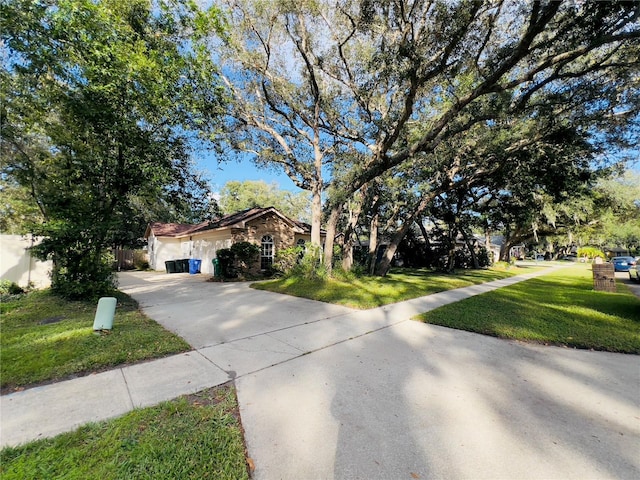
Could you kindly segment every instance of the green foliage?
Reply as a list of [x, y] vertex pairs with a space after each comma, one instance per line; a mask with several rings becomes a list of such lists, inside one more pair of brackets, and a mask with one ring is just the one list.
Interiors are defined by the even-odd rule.
[[605, 150], [613, 159], [626, 145], [633, 152], [639, 118], [637, 100], [638, 77], [637, 42], [640, 35], [636, 2], [516, 2], [508, 8], [496, 8], [486, 2], [414, 2], [405, 10], [399, 2], [345, 2], [339, 9], [327, 2], [257, 2], [240, 0], [231, 6], [229, 35], [221, 51], [235, 99], [231, 113], [233, 129], [227, 140], [237, 149], [251, 153], [259, 164], [282, 168], [298, 186], [312, 191], [315, 199], [324, 194], [333, 206], [348, 204], [360, 191], [387, 174], [398, 180], [397, 194], [379, 209], [390, 227], [410, 225], [424, 198], [442, 193], [455, 198], [461, 188], [472, 202], [485, 204], [486, 209], [462, 208], [458, 222], [463, 229], [480, 212], [492, 232], [501, 232], [513, 243], [580, 222], [585, 214], [573, 200], [585, 193], [593, 165], [588, 163]]
[[257, 260], [260, 253], [260, 247], [249, 242], [244, 241], [235, 243], [229, 249], [218, 249], [216, 253], [220, 269], [220, 274], [223, 278], [230, 279], [237, 278], [239, 275], [244, 277]]
[[216, 256], [219, 262], [220, 274], [222, 278], [231, 279], [237, 277], [237, 272], [235, 266], [235, 255], [233, 251], [227, 247], [223, 249], [218, 249], [216, 252]]
[[285, 249], [278, 250], [275, 257], [273, 266], [276, 271], [287, 276], [300, 262], [305, 253], [305, 247], [299, 246], [293, 246]]
[[103, 480], [112, 480], [128, 478], [152, 478], [161, 480], [192, 479], [247, 480], [249, 476], [246, 464], [244, 444], [235, 389], [229, 385], [206, 390], [149, 408], [139, 409], [112, 420], [86, 425], [75, 431], [13, 448], [5, 448], [0, 453], [0, 475], [4, 480], [32, 478], [99, 478]]
[[[36, 202], [30, 194], [27, 188], [15, 183], [12, 179], [0, 175], [0, 231], [4, 234], [28, 234], [31, 224], [42, 221], [42, 212], [40, 211]], [[3, 161], [0, 157], [0, 169], [2, 166]]]
[[236, 260], [244, 264], [248, 264], [256, 260], [261, 251], [259, 246], [249, 242], [244, 241], [235, 243], [230, 247], [231, 252], [235, 255]]
[[605, 254], [599, 248], [591, 246], [587, 246], [583, 247], [580, 247], [577, 252], [578, 257], [585, 257], [589, 259], [594, 259], [598, 257], [602, 258], [603, 260], [607, 258]]
[[2, 279], [4, 280], [0, 280], [0, 295], [17, 295], [25, 293], [24, 289], [14, 282], [8, 280]]
[[0, 321], [0, 376], [3, 389], [29, 385], [40, 382], [63, 379], [71, 375], [86, 374], [118, 365], [160, 357], [190, 349], [188, 344], [141, 313], [136, 302], [126, 295], [116, 292], [118, 300], [113, 329], [109, 334], [97, 336], [92, 329], [96, 308], [96, 301], [66, 301], [46, 290], [33, 292], [2, 302], [2, 315]]
[[618, 294], [593, 291], [593, 280], [590, 266], [576, 265], [543, 276], [454, 303], [421, 315], [420, 320], [430, 323], [504, 338], [581, 348], [638, 354], [640, 350], [640, 325], [637, 314], [640, 302], [623, 284], [618, 284]]
[[[113, 279], [102, 256], [109, 246], [133, 244], [141, 235], [148, 220], [171, 220], [208, 214], [208, 188], [202, 176], [194, 170], [190, 155], [191, 129], [205, 124], [213, 131], [224, 102], [214, 65], [184, 46], [195, 16], [191, 5], [181, 9], [170, 0], [152, 4], [143, 0], [65, 1], [53, 5], [20, 0], [2, 2], [2, 40], [8, 52], [2, 66], [2, 177], [27, 190], [42, 216], [31, 215], [30, 232], [46, 238], [38, 248], [39, 255], [54, 260], [53, 290], [73, 298], [96, 295], [107, 290]], [[162, 211], [167, 218], [157, 218]]]
[[309, 280], [323, 280], [328, 278], [329, 273], [326, 267], [323, 263], [323, 252], [321, 246], [311, 245], [307, 245], [303, 256], [298, 263], [290, 272], [289, 276], [297, 276]]
[[499, 261], [492, 264], [495, 269], [505, 270], [505, 271], [509, 270], [514, 266], [515, 262], [513, 261], [508, 261], [510, 262], [504, 261]]
[[309, 221], [309, 195], [303, 192], [293, 193], [289, 191], [279, 189], [276, 183], [269, 184], [261, 180], [255, 181], [249, 180], [245, 181], [229, 181], [225, 184], [220, 193], [219, 205], [223, 212], [229, 214], [256, 207], [263, 208], [272, 206], [290, 218], [303, 221]]
[[117, 276], [113, 268], [114, 259], [112, 254], [106, 250], [95, 251], [90, 244], [89, 248], [78, 241], [69, 240], [65, 242], [55, 237], [44, 238], [44, 241], [32, 249], [40, 258], [45, 259], [50, 255], [56, 260], [51, 275], [51, 288], [52, 292], [70, 300], [95, 299], [101, 296], [113, 294], [117, 284]]

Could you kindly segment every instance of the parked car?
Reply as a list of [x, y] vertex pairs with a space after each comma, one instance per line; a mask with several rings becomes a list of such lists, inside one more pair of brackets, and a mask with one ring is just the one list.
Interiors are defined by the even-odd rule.
[[636, 266], [636, 261], [634, 257], [624, 256], [614, 257], [609, 261], [614, 265], [614, 271], [624, 272], [628, 272], [630, 268]]
[[628, 271], [630, 280], [640, 283], [640, 257], [639, 257], [635, 259], [635, 265], [632, 266]]

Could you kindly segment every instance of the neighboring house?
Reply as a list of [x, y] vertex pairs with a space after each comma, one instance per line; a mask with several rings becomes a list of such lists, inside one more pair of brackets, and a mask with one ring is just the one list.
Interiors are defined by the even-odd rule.
[[212, 260], [216, 258], [217, 250], [230, 247], [234, 243], [246, 241], [260, 246], [260, 258], [253, 267], [253, 271], [266, 270], [272, 264], [276, 253], [282, 249], [311, 242], [311, 229], [310, 225], [288, 218], [273, 207], [267, 208], [253, 208], [195, 225], [152, 222], [147, 228], [145, 235], [147, 240], [150, 267], [155, 270], [165, 270], [165, 262], [178, 259], [201, 259], [201, 273], [213, 274]]

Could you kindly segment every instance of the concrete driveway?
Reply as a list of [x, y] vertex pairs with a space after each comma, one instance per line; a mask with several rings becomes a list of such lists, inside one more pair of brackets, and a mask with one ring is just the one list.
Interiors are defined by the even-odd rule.
[[248, 285], [206, 283], [201, 276], [150, 274], [122, 274], [121, 287], [140, 301], [146, 313], [199, 348], [198, 353], [235, 378], [248, 452], [255, 466], [254, 479], [543, 479], [640, 479], [640, 356], [635, 356], [521, 344], [407, 320], [414, 314], [463, 297], [462, 293], [482, 293], [484, 287], [475, 286], [368, 311], [360, 311], [248, 289]]
[[250, 282], [207, 282], [209, 275], [169, 274], [150, 272], [121, 272], [119, 276], [119, 288], [135, 298], [148, 316], [183, 338], [196, 349], [250, 337], [297, 325], [314, 322], [352, 312], [349, 308], [251, 289]]

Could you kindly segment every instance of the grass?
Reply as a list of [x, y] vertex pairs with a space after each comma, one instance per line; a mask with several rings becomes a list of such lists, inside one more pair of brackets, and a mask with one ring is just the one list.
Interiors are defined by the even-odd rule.
[[189, 346], [184, 340], [169, 332], [140, 312], [135, 301], [126, 295], [118, 293], [118, 304], [112, 332], [98, 335], [92, 331], [96, 307], [96, 302], [69, 302], [54, 296], [47, 291], [37, 291], [26, 295], [9, 297], [1, 303], [0, 336], [0, 369], [1, 387], [3, 392], [44, 382], [61, 380], [76, 375], [82, 375], [120, 365], [168, 355], [189, 350]]
[[640, 299], [633, 295], [625, 285], [618, 281], [616, 293], [594, 292], [590, 265], [576, 265], [508, 287], [500, 289], [445, 306], [419, 316], [420, 321], [503, 338], [578, 348], [640, 354]]
[[252, 284], [253, 288], [291, 295], [361, 309], [373, 308], [443, 291], [487, 282], [533, 271], [534, 267], [512, 267], [508, 269], [467, 270], [451, 274], [433, 272], [426, 269], [394, 269], [385, 277], [364, 276], [326, 279], [307, 279], [299, 277], [292, 277], [273, 280]]
[[97, 478], [105, 480], [130, 478], [143, 479], [249, 479], [234, 387], [227, 385], [161, 404], [155, 407], [136, 410], [116, 419], [87, 425], [73, 432], [59, 435], [55, 438], [36, 441], [16, 448], [9, 447], [0, 451], [0, 476], [3, 480], [33, 478], [57, 478], [74, 479]]

